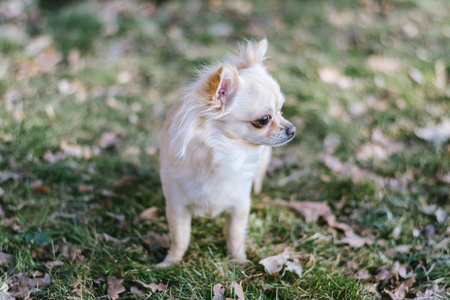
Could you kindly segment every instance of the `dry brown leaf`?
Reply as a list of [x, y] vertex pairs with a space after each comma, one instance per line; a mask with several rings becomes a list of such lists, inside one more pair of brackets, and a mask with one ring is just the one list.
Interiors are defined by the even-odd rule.
[[118, 133], [112, 132], [105, 132], [107, 133], [103, 133], [98, 142], [100, 147], [105, 149], [106, 148], [111, 148], [116, 146], [120, 143], [121, 139], [119, 137]]
[[347, 244], [348, 244], [353, 247], [359, 248], [363, 246], [365, 245], [363, 244], [371, 245], [373, 242], [373, 237], [361, 237], [355, 234], [352, 230], [347, 230], [349, 231], [345, 231], [345, 237], [340, 241]]
[[166, 285], [162, 283], [157, 284], [155, 283], [148, 284], [139, 280], [134, 280], [134, 282], [138, 283], [144, 287], [148, 289], [152, 290], [152, 292], [154, 292], [161, 291], [161, 292], [165, 291], [166, 287]]
[[271, 275], [274, 276], [279, 276], [279, 274], [290, 255], [289, 254], [289, 253], [284, 252], [282, 253], [274, 256], [270, 256], [259, 261], [259, 264], [262, 264], [264, 267], [266, 272]]
[[151, 207], [145, 210], [140, 214], [140, 218], [143, 219], [148, 219], [146, 220], [154, 219], [158, 217], [158, 208], [156, 207]]
[[[0, 290], [0, 300], [15, 300], [15, 298], [14, 298], [6, 291]], [[3, 289], [3, 286], [2, 287]]]
[[33, 66], [33, 71], [30, 73], [33, 75], [38, 75], [44, 73], [54, 73], [56, 70], [58, 64], [62, 61], [63, 57], [61, 53], [57, 51], [53, 48], [50, 48], [38, 55], [35, 61], [36, 65]]
[[118, 180], [113, 183], [113, 189], [117, 191], [124, 190], [131, 188], [135, 186], [135, 180], [133, 176], [125, 175]]
[[65, 153], [65, 156], [76, 157], [80, 158], [81, 157], [82, 157], [83, 152], [81, 147], [77, 144], [73, 142], [69, 141], [63, 140], [60, 145], [61, 150], [64, 155]]
[[12, 172], [0, 172], [0, 183], [2, 183], [10, 179], [16, 180], [20, 178], [20, 174], [19, 174]]
[[394, 291], [390, 291], [386, 289], [383, 291], [390, 296], [392, 300], [401, 300], [405, 299], [405, 297], [409, 289], [413, 284], [415, 281], [414, 277], [409, 279], [400, 283], [401, 284], [397, 287], [396, 287]]
[[301, 278], [302, 278], [302, 276], [303, 270], [301, 265], [298, 260], [299, 259], [294, 259], [294, 261], [293, 262], [289, 261], [286, 261], [285, 265], [286, 265], [285, 271], [289, 271], [296, 274]]
[[151, 246], [155, 246], [156, 245], [164, 248], [168, 248], [170, 244], [170, 240], [168, 235], [166, 234], [159, 234], [152, 231], [148, 231], [147, 234], [146, 238], [144, 241], [147, 245]]
[[14, 262], [14, 256], [10, 254], [2, 252], [0, 252], [0, 266], [4, 266], [15, 263]]
[[432, 125], [425, 128], [417, 128], [413, 131], [417, 136], [423, 139], [433, 142], [437, 144], [443, 143], [450, 139], [450, 119], [446, 118], [436, 125]]
[[234, 294], [236, 295], [238, 300], [245, 300], [245, 296], [242, 287], [242, 282], [236, 283], [238, 282], [233, 282], [232, 286], [234, 290]]
[[396, 72], [401, 70], [401, 66], [400, 63], [393, 59], [388, 58], [380, 56], [379, 56], [374, 55], [370, 56], [367, 62], [369, 68], [376, 72], [387, 73], [391, 73]]
[[391, 277], [396, 277], [394, 278], [398, 281], [399, 280], [399, 276], [405, 279], [415, 277], [415, 275], [412, 271], [408, 273], [407, 270], [407, 264], [401, 264], [397, 261], [395, 261], [394, 264], [391, 269], [390, 272]]
[[361, 269], [355, 274], [355, 278], [359, 279], [360, 280], [366, 281], [371, 279], [372, 277], [372, 276], [368, 271], [367, 269]]
[[141, 295], [145, 295], [146, 293], [137, 287], [136, 286], [132, 286], [130, 289], [130, 292], [134, 294]]
[[441, 208], [438, 208], [435, 212], [436, 218], [438, 222], [438, 223], [442, 224], [443, 223], [447, 220], [447, 215], [446, 211]]
[[325, 67], [323, 68], [322, 68], [318, 71], [320, 79], [325, 83], [339, 86], [341, 88], [345, 89], [350, 88], [352, 84], [352, 80], [348, 77], [343, 74], [340, 70], [334, 67]]
[[327, 154], [323, 156], [324, 164], [329, 168], [335, 173], [345, 178], [349, 178], [356, 182], [360, 182], [364, 180], [370, 180], [376, 182], [374, 183], [383, 184], [383, 179], [376, 174], [369, 171], [365, 169], [362, 169], [357, 166], [350, 163], [343, 163], [337, 158], [333, 156]]
[[360, 161], [366, 161], [372, 159], [379, 161], [381, 161], [386, 160], [389, 156], [388, 152], [387, 152], [386, 148], [380, 145], [372, 143], [365, 143], [358, 149], [355, 155], [356, 158]]
[[77, 294], [69, 299], [83, 299], [83, 298], [86, 294], [86, 287], [80, 283], [79, 282], [75, 282], [72, 286], [73, 288], [72, 293]]
[[130, 237], [127, 237], [121, 240], [120, 240], [109, 235], [105, 233], [101, 234], [98, 233], [97, 236], [100, 239], [105, 241], [120, 245], [119, 244], [127, 243], [130, 239]]
[[332, 213], [330, 208], [326, 202], [297, 201], [290, 201], [290, 202], [279, 199], [276, 199], [274, 202], [279, 205], [285, 206], [294, 209], [299, 213], [305, 217], [306, 222], [316, 222], [322, 216], [329, 226], [343, 230], [347, 230], [351, 227], [345, 223], [337, 222], [335, 217]]
[[58, 152], [55, 154], [49, 151], [48, 151], [43, 155], [44, 160], [51, 164], [54, 164], [58, 162], [66, 157], [62, 152]]
[[419, 70], [415, 68], [411, 68], [409, 71], [409, 76], [410, 76], [412, 80], [414, 80], [417, 84], [422, 85], [425, 83], [425, 79], [423, 75]]
[[213, 286], [213, 291], [214, 295], [212, 300], [225, 300], [225, 290], [221, 284], [219, 283]]
[[284, 201], [280, 199], [276, 199], [275, 202], [276, 204], [292, 208], [294, 209], [305, 217], [306, 222], [316, 222], [320, 216], [326, 217], [332, 214], [331, 210], [326, 202], [299, 201]]
[[22, 282], [18, 281], [11, 285], [11, 288], [8, 293], [13, 297], [15, 298], [24, 299], [28, 299], [30, 292], [30, 290], [26, 284]]
[[391, 272], [387, 269], [388, 267], [388, 265], [384, 265], [377, 268], [377, 273], [375, 276], [375, 281], [377, 281], [377, 282], [389, 279], [391, 276]]
[[119, 299], [119, 294], [124, 292], [125, 290], [124, 286], [122, 285], [123, 279], [118, 279], [114, 276], [109, 276], [107, 277], [108, 291], [108, 296], [113, 299]]
[[50, 269], [50, 268], [55, 267], [63, 266], [64, 264], [64, 262], [60, 261], [52, 261], [44, 263], [43, 263], [46, 267]]

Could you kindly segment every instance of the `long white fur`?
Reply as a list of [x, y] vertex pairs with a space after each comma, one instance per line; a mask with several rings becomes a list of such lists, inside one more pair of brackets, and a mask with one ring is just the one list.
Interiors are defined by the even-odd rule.
[[[249, 42], [245, 48], [241, 46], [239, 55], [231, 55], [223, 62], [203, 69], [199, 74], [197, 80], [184, 91], [185, 95], [171, 110], [166, 118], [161, 145], [161, 176], [166, 203], [166, 212], [170, 228], [172, 241], [167, 258], [158, 266], [166, 266], [179, 261], [188, 247], [190, 235], [190, 224], [192, 216], [214, 217], [224, 210], [227, 214], [225, 233], [227, 237], [227, 249], [232, 257], [242, 262], [246, 261], [245, 246], [245, 233], [251, 201], [250, 196], [252, 184], [255, 180], [255, 191], [261, 191], [262, 180], [270, 158], [269, 146], [280, 145], [292, 139], [293, 135], [288, 135], [286, 129], [294, 126], [281, 116], [281, 109], [284, 99], [276, 82], [266, 71], [263, 63], [267, 49], [267, 41], [263, 40], [257, 44]], [[271, 115], [270, 125], [259, 130], [250, 123], [265, 113]], [[213, 76], [221, 76], [216, 92], [205, 90], [205, 85]], [[221, 94], [225, 89], [227, 93]]]

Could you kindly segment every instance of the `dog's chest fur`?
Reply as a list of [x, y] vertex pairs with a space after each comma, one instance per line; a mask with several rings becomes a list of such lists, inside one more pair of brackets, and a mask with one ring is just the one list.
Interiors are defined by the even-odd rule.
[[[184, 158], [175, 165], [170, 175], [176, 180], [185, 197], [179, 200], [188, 207], [194, 215], [212, 217], [235, 206], [241, 205], [243, 201], [249, 201], [252, 183], [261, 159], [262, 147], [250, 145], [245, 147], [222, 135], [208, 132], [199, 128], [189, 144]], [[205, 136], [209, 137], [205, 142]]]

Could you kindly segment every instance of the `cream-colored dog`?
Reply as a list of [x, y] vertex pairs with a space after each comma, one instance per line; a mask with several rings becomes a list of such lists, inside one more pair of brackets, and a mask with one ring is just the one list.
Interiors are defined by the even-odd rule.
[[171, 108], [166, 119], [162, 135], [161, 152], [161, 175], [163, 190], [166, 200], [166, 210], [171, 236], [171, 245], [167, 256], [159, 266], [166, 266], [180, 261], [188, 247], [191, 231], [191, 216], [213, 217], [224, 211], [226, 212], [226, 227], [227, 249], [231, 257], [241, 262], [246, 262], [245, 243], [246, 228], [251, 202], [250, 196], [252, 183], [257, 194], [261, 191], [262, 182], [271, 154], [270, 146], [277, 146], [285, 144], [295, 136], [295, 127], [283, 117], [281, 111], [284, 102], [284, 98], [277, 83], [266, 70], [263, 63], [268, 45], [265, 39], [256, 44], [248, 43], [247, 47], [241, 47], [240, 55], [233, 55], [223, 62], [200, 71], [198, 80], [185, 90], [183, 98]]

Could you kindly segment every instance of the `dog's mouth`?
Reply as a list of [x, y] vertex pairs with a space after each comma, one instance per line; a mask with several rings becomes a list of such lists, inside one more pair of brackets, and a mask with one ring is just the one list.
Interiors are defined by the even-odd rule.
[[270, 144], [270, 146], [276, 147], [284, 145], [291, 141], [295, 136], [295, 134], [290, 136], [285, 140], [280, 142], [273, 143], [275, 144]]

